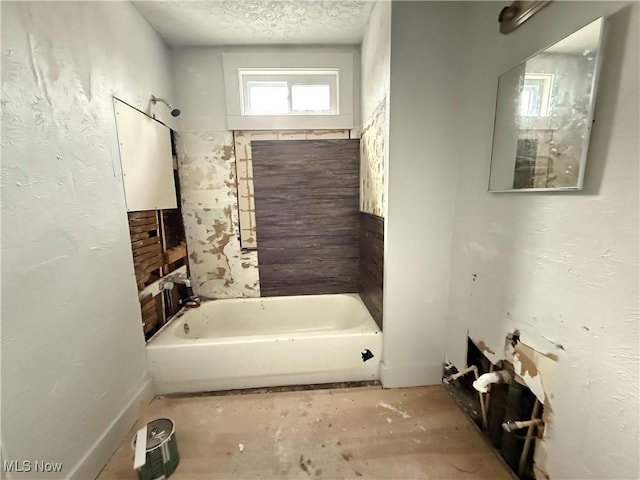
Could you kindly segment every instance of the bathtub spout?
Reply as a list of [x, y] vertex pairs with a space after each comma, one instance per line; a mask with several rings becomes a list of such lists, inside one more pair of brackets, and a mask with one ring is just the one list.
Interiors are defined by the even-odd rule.
[[195, 308], [200, 307], [201, 303], [199, 297], [196, 295], [192, 295], [187, 298], [188, 299], [182, 300], [182, 299], [178, 302], [182, 305], [187, 308]]

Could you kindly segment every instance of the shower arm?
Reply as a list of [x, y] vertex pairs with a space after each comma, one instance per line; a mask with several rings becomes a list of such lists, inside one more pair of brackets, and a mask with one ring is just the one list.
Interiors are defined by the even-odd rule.
[[[155, 95], [151, 95], [151, 103], [154, 105], [159, 102], [162, 103], [167, 106], [170, 111], [171, 117], [175, 117], [179, 116], [181, 112], [179, 108], [176, 108], [165, 99], [160, 97], [156, 97]], [[155, 119], [155, 115], [154, 113], [154, 117]]]
[[166, 99], [159, 97], [154, 96], [156, 95], [151, 95], [151, 101], [154, 105], [155, 104], [158, 102], [165, 104], [167, 107], [171, 109], [173, 107], [172, 106]]

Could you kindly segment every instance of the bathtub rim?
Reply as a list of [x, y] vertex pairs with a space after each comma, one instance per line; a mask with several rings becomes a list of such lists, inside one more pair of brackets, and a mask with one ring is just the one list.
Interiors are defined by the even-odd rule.
[[[157, 331], [145, 342], [145, 348], [162, 348], [181, 347], [187, 345], [205, 345], [208, 343], [222, 343], [218, 339], [225, 339], [225, 343], [236, 343], [247, 342], [251, 339], [256, 342], [267, 339], [273, 340], [276, 337], [281, 338], [286, 337], [284, 341], [288, 341], [292, 336], [296, 338], [311, 336], [312, 335], [304, 335], [308, 332], [250, 335], [221, 337], [190, 339], [184, 339], [174, 335], [176, 341], [163, 344], [152, 343], [161, 337], [163, 333], [170, 329], [176, 322], [193, 308], [184, 306], [175, 314]], [[340, 336], [349, 335], [362, 335], [363, 333], [382, 334], [382, 329], [378, 326], [359, 293], [335, 293], [333, 294], [321, 294], [263, 297], [246, 297], [211, 299], [207, 299], [203, 300], [200, 307], [211, 302], [230, 301], [262, 301], [270, 299], [293, 298], [311, 298], [337, 296], [344, 296], [355, 299], [365, 311], [368, 317], [367, 322], [376, 328], [363, 332], [354, 328], [350, 329], [343, 329], [323, 330], [323, 336], [327, 336], [332, 333], [341, 332]]]

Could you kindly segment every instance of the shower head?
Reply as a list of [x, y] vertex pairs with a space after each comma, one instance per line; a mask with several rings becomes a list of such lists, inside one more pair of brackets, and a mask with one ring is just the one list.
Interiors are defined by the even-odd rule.
[[165, 104], [169, 109], [171, 114], [171, 116], [175, 117], [179, 116], [181, 112], [180, 109], [174, 107], [164, 99], [163, 98], [155, 97], [153, 94], [151, 97], [151, 101], [154, 105], [158, 102]]

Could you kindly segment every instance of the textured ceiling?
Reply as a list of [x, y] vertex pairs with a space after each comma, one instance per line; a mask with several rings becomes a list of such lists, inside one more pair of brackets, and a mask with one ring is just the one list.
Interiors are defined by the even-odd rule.
[[273, 44], [360, 44], [373, 5], [373, 1], [297, 0], [217, 0], [213, 1], [134, 1], [135, 6], [147, 20], [171, 46]]

